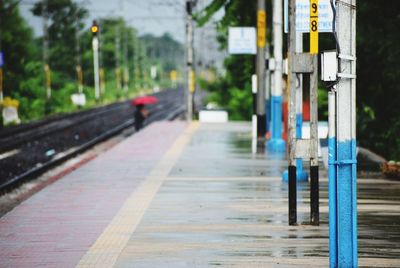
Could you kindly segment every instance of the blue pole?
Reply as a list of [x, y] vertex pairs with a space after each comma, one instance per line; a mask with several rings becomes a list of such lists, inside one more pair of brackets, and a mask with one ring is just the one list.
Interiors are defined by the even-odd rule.
[[267, 143], [267, 147], [269, 151], [274, 152], [285, 152], [286, 148], [286, 146], [285, 142], [282, 138], [282, 96], [271, 96], [271, 131], [272, 135], [271, 140]]
[[334, 30], [340, 43], [340, 51], [338, 51], [338, 77], [341, 78], [336, 85], [336, 154], [336, 201], [336, 211], [337, 219], [336, 223], [337, 235], [337, 241], [336, 245], [337, 255], [337, 267], [358, 267], [357, 252], [358, 248], [357, 241], [357, 179], [356, 168], [357, 164], [356, 153], [356, 47], [356, 8], [351, 8], [356, 6], [356, 0], [341, 0], [342, 4], [334, 6], [332, 3], [332, 8], [336, 10], [337, 18], [334, 14]]
[[265, 107], [266, 105], [265, 111], [266, 109], [266, 130], [267, 134], [269, 132], [271, 127], [270, 126], [270, 115], [271, 117], [270, 113], [271, 109], [270, 108], [270, 99], [269, 96], [266, 100]]
[[[308, 173], [303, 170], [303, 162], [301, 158], [297, 158], [299, 159], [296, 159], [296, 166], [297, 170], [296, 171], [297, 181], [307, 181], [308, 179]], [[301, 139], [302, 137], [302, 128], [303, 120], [302, 109], [300, 109], [301, 112], [296, 114], [296, 137], [297, 139]], [[303, 106], [302, 105], [302, 100], [298, 100], [297, 105]]]
[[273, 0], [273, 32], [274, 54], [275, 61], [274, 82], [274, 86], [271, 91], [271, 107], [272, 111], [271, 116], [271, 129], [272, 135], [271, 139], [267, 144], [267, 150], [274, 152], [286, 152], [286, 146], [285, 142], [282, 138], [282, 65], [283, 61], [282, 48], [283, 37], [282, 24], [282, 0]]
[[352, 206], [353, 210], [352, 217], [352, 231], [353, 237], [352, 235], [353, 254], [352, 258], [353, 262], [353, 266], [356, 267], [358, 266], [358, 247], [357, 232], [358, 234], [357, 225], [357, 146], [356, 139], [354, 139], [351, 146], [352, 150], [352, 156], [353, 162], [351, 166], [352, 166], [352, 183], [351, 181], [353, 195], [352, 196]]
[[338, 260], [337, 249], [337, 243], [338, 245], [337, 236], [337, 198], [336, 200], [337, 192], [336, 167], [336, 139], [335, 122], [336, 118], [335, 111], [335, 100], [336, 96], [335, 92], [330, 91], [328, 97], [329, 114], [329, 118], [328, 151], [328, 169], [329, 207], [329, 235], [330, 267], [333, 268], [337, 267]]
[[355, 184], [356, 179], [355, 170], [356, 160], [354, 152], [355, 152], [355, 140], [339, 141], [337, 143], [337, 202], [338, 232], [338, 260], [340, 260], [340, 267], [357, 267], [357, 234], [356, 211], [356, 193]]

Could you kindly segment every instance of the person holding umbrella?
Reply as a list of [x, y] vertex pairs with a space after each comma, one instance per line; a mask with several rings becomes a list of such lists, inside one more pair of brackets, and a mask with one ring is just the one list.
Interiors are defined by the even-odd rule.
[[148, 110], [147, 109], [146, 110], [144, 105], [147, 104], [153, 104], [158, 102], [157, 98], [153, 96], [142, 96], [144, 97], [139, 97], [132, 100], [132, 104], [135, 106], [134, 119], [134, 123], [136, 131], [139, 131], [143, 126], [145, 120], [149, 115], [150, 114]]

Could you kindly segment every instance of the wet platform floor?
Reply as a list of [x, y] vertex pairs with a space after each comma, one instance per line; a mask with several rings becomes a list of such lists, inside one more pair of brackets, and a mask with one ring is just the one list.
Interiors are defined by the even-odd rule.
[[[153, 126], [139, 134], [142, 138], [152, 138], [151, 131], [158, 133], [159, 143], [166, 151], [161, 159], [148, 161], [153, 155], [146, 156], [146, 149], [151, 143], [131, 139], [141, 150], [142, 156], [136, 156], [139, 166], [135, 167], [125, 158], [118, 156], [120, 171], [107, 170], [122, 195], [114, 191], [114, 205], [97, 204], [88, 217], [94, 218], [98, 224], [95, 228], [85, 227], [93, 237], [80, 244], [71, 240], [68, 249], [76, 254], [69, 259], [79, 267], [275, 267], [328, 267], [328, 207], [326, 178], [321, 178], [320, 196], [321, 226], [309, 226], [309, 191], [307, 182], [298, 185], [298, 226], [287, 226], [287, 184], [281, 181], [280, 174], [288, 166], [284, 155], [264, 153], [251, 154], [251, 131], [249, 123], [203, 124], [194, 123], [183, 129], [182, 124], [163, 125]], [[358, 211], [359, 267], [400, 267], [400, 182], [381, 179], [360, 178], [358, 185]], [[45, 261], [37, 263], [36, 267], [72, 267], [68, 264], [62, 265], [51, 257], [54, 252], [65, 254], [59, 247], [45, 255]], [[99, 176], [98, 166], [85, 173], [83, 165], [82, 170], [74, 174], [86, 174], [91, 187], [96, 187], [96, 180]], [[161, 143], [163, 129], [177, 127], [166, 141]], [[0, 262], [0, 267], [13, 267], [10, 259], [15, 256], [0, 255], [6, 262]], [[126, 184], [119, 182], [119, 175], [128, 181], [134, 171], [138, 182]], [[99, 197], [107, 193], [112, 184], [104, 179]], [[77, 180], [77, 186], [72, 178], [68, 183], [69, 187], [84, 188], [85, 180]], [[75, 211], [76, 220], [85, 223], [86, 214]], [[84, 206], [90, 207], [89, 202], [99, 202], [86, 197]], [[126, 152], [130, 146], [128, 142], [120, 146]], [[72, 227], [79, 233], [80, 223], [76, 222]], [[7, 219], [15, 219], [16, 215], [10, 212]], [[119, 150], [111, 150], [105, 154], [116, 154]], [[101, 156], [110, 162], [113, 158], [109, 156]], [[167, 151], [166, 142], [173, 144]], [[95, 166], [95, 160], [87, 166]], [[75, 209], [81, 209], [76, 202]], [[113, 210], [106, 212], [102, 208]]]
[[[287, 225], [287, 184], [281, 181], [280, 175], [287, 165], [287, 161], [282, 154], [271, 155], [266, 152], [252, 155], [249, 124], [230, 124], [222, 125], [201, 125], [194, 135], [176, 164], [163, 183], [140, 223], [116, 261], [116, 267], [206, 267], [210, 266], [237, 267], [328, 267], [328, 222], [327, 179], [321, 178], [321, 227], [308, 226], [309, 216], [309, 190], [307, 182], [299, 185], [298, 200], [298, 211], [299, 226], [291, 227]], [[382, 180], [359, 179], [359, 267], [400, 267], [400, 183]]]

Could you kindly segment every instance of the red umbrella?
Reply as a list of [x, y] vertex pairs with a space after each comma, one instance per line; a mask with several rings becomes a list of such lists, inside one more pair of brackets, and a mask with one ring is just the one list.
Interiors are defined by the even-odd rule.
[[153, 104], [158, 102], [158, 98], [157, 98], [153, 96], [144, 96], [136, 98], [131, 101], [132, 105], [138, 106], [137, 105]]

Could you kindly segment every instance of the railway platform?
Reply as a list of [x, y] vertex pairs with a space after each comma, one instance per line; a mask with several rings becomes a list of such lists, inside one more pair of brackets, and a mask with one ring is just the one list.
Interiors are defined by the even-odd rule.
[[[309, 191], [307, 183], [298, 183], [298, 226], [288, 226], [287, 184], [281, 180], [281, 173], [287, 166], [285, 155], [262, 152], [255, 154], [251, 152], [251, 127], [249, 123], [224, 123], [220, 124], [190, 123], [175, 121], [155, 123], [118, 143], [100, 155], [69, 169], [51, 183], [0, 218], [0, 267], [222, 267], [329, 267], [327, 178], [323, 175], [320, 181], [320, 226], [309, 226]], [[400, 267], [400, 182], [375, 178], [358, 178], [358, 215], [359, 267]]]

